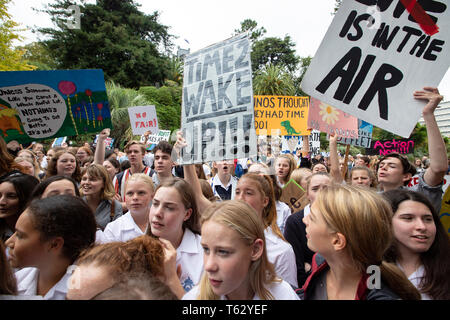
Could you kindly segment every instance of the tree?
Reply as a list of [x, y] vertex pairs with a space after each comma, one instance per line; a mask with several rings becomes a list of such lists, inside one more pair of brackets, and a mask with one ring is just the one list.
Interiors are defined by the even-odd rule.
[[55, 28], [39, 28], [38, 31], [51, 39], [42, 41], [59, 69], [78, 69], [99, 68], [104, 70], [106, 80], [112, 80], [126, 87], [133, 87], [137, 88], [143, 85], [163, 83], [167, 75], [168, 69], [168, 59], [167, 54], [172, 47], [171, 41], [172, 37], [168, 32], [168, 27], [158, 23], [159, 14], [156, 10], [151, 16], [139, 11], [138, 6], [133, 0], [98, 0], [96, 4], [86, 4], [84, 0], [78, 3], [81, 13], [81, 29], [72, 29], [66, 26], [72, 15], [66, 9], [75, 2], [67, 0], [57, 0], [41, 11], [50, 15], [55, 24]]
[[285, 67], [290, 72], [295, 72], [301, 59], [296, 55], [295, 48], [295, 43], [291, 40], [290, 36], [287, 35], [282, 39], [275, 37], [269, 37], [262, 40], [256, 41], [253, 44], [251, 56], [252, 64], [252, 68], [254, 72], [266, 65], [270, 64]]
[[49, 70], [56, 69], [57, 67], [54, 61], [50, 57], [50, 55], [46, 47], [40, 42], [32, 42], [32, 43], [19, 47], [18, 48], [24, 51], [23, 57], [31, 64], [37, 67], [37, 70]]
[[267, 31], [264, 27], [258, 28], [257, 27], [257, 22], [251, 19], [245, 19], [245, 20], [241, 22], [241, 28], [239, 29], [235, 29], [235, 35], [246, 32], [249, 32], [251, 40], [256, 41], [264, 35]]
[[19, 25], [12, 20], [7, 7], [11, 0], [0, 0], [0, 71], [26, 71], [35, 69], [35, 67], [27, 63], [23, 56], [25, 52], [22, 50], [13, 48], [13, 41], [22, 39], [18, 33], [20, 30], [16, 29]]
[[259, 95], [278, 95], [293, 96], [295, 93], [295, 89], [294, 82], [291, 75], [282, 68], [284, 67], [269, 64], [263, 67], [257, 73], [253, 81], [254, 94]]

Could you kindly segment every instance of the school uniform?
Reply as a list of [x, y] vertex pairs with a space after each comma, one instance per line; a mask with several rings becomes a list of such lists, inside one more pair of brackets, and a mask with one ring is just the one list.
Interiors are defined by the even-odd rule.
[[213, 178], [211, 182], [211, 187], [213, 191], [214, 196], [215, 196], [219, 197], [222, 201], [226, 200], [230, 200], [234, 199], [238, 180], [235, 176], [230, 176], [230, 180], [226, 186], [222, 183], [217, 173]]
[[269, 262], [273, 264], [275, 268], [276, 275], [290, 284], [296, 288], [298, 287], [297, 276], [297, 269], [296, 265], [295, 254], [291, 245], [273, 233], [271, 227], [267, 227], [264, 232], [266, 241], [266, 246], [267, 254]]
[[[37, 293], [38, 278], [39, 274], [39, 269], [31, 267], [27, 268], [23, 268], [14, 273], [17, 281], [17, 291], [19, 296], [31, 296], [36, 297]], [[46, 294], [43, 298], [45, 300], [65, 300], [68, 289], [67, 287], [68, 281], [73, 271], [75, 266], [72, 265], [67, 268], [67, 270], [65, 274]]]
[[[125, 202], [125, 189], [126, 183], [129, 177], [132, 175], [131, 168], [129, 168], [125, 170], [116, 174], [114, 178], [113, 179], [113, 185], [116, 193], [120, 195], [122, 203], [124, 200]], [[144, 168], [141, 172], [151, 177], [154, 173], [154, 171], [150, 167], [144, 166]]]
[[291, 214], [292, 213], [290, 207], [285, 203], [280, 201], [276, 201], [277, 220], [277, 224], [280, 229], [282, 234], [284, 234], [285, 227], [286, 221]]
[[177, 256], [176, 260], [177, 266], [181, 265], [182, 273], [180, 279], [182, 286], [186, 292], [190, 291], [193, 287], [199, 283], [203, 270], [203, 249], [201, 245], [201, 236], [193, 233], [190, 229], [185, 229], [183, 237], [181, 242], [177, 250]]
[[[285, 281], [277, 282], [279, 281], [274, 281], [269, 284], [266, 287], [275, 300], [299, 300], [298, 296], [290, 285]], [[182, 300], [196, 300], [198, 296], [200, 287], [196, 285], [192, 290], [185, 294], [182, 298]], [[252, 300], [262, 300], [256, 292]], [[226, 296], [220, 296], [220, 300], [228, 300]]]
[[118, 241], [124, 242], [146, 234], [139, 227], [135, 222], [130, 212], [128, 212], [116, 220], [108, 224], [102, 234], [100, 236], [100, 232], [97, 231], [96, 236], [96, 243], [104, 243]]

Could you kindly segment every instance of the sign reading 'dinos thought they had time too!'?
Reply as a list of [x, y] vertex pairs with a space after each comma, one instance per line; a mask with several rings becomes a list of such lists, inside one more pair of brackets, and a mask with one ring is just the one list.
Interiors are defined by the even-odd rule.
[[182, 164], [199, 163], [209, 161], [251, 157], [257, 154], [256, 136], [254, 123], [252, 77], [250, 51], [251, 47], [246, 34], [242, 34], [188, 55], [185, 59], [182, 110], [182, 131], [187, 143], [178, 162]]
[[420, 117], [426, 101], [413, 99], [413, 91], [422, 90], [426, 86], [437, 87], [447, 70], [450, 63], [449, 47], [450, 43], [450, 3], [444, 0], [434, 1], [399, 0], [393, 1], [359, 0], [344, 0], [329, 28], [305, 75], [301, 85], [303, 90], [310, 95], [374, 125], [408, 139]]
[[100, 132], [104, 128], [112, 128], [111, 118], [102, 70], [54, 70], [52, 71], [20, 71], [0, 72], [0, 134], [7, 141], [16, 140], [21, 143], [46, 139]]

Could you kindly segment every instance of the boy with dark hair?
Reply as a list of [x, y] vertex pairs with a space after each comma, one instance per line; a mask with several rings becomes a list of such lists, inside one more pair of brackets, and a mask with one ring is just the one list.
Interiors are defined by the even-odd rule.
[[171, 144], [163, 140], [156, 145], [154, 149], [154, 168], [156, 173], [152, 177], [155, 188], [163, 181], [173, 177], [172, 173], [172, 169], [174, 165], [172, 158], [172, 150], [173, 148]]

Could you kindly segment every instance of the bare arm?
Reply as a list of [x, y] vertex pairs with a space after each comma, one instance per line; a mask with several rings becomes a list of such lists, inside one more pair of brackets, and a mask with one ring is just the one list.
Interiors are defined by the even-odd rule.
[[424, 175], [424, 180], [428, 185], [433, 186], [440, 184], [448, 168], [446, 149], [445, 145], [437, 124], [434, 114], [434, 112], [443, 97], [439, 92], [437, 88], [429, 87], [424, 87], [423, 91], [414, 91], [414, 99], [425, 100], [429, 100], [423, 110], [423, 116], [427, 131], [429, 156], [430, 160], [430, 165]]
[[110, 133], [110, 129], [108, 128], [104, 128], [100, 133], [97, 140], [97, 143], [94, 155], [94, 164], [104, 165], [103, 164], [105, 156], [105, 141], [108, 136], [109, 138]]
[[342, 174], [340, 170], [339, 163], [339, 158], [337, 148], [337, 134], [332, 134], [334, 135], [330, 135], [329, 139], [330, 161], [330, 174], [335, 183], [341, 184], [343, 180]]
[[[200, 183], [195, 170], [195, 165], [191, 164], [191, 165], [183, 165], [184, 174], [184, 178], [191, 186], [193, 190], [196, 199], [196, 203], [200, 214], [201, 215], [208, 206], [212, 203], [203, 195]], [[174, 149], [178, 152], [186, 146], [186, 142], [182, 135], [181, 131], [177, 131], [177, 141], [175, 145], [174, 144]]]

